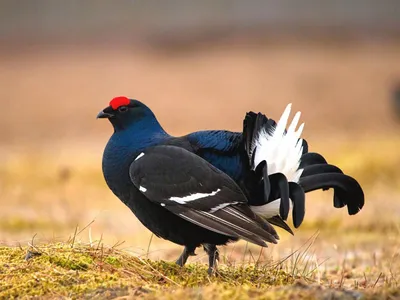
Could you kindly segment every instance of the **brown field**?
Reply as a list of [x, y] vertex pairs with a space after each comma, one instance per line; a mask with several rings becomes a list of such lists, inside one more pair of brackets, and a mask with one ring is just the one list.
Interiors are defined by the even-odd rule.
[[[392, 88], [400, 79], [400, 41], [338, 41], [334, 43], [278, 39], [269, 42], [249, 44], [202, 45], [201, 51], [165, 52], [123, 45], [119, 47], [64, 46], [18, 49], [0, 53], [0, 100], [3, 113], [0, 119], [0, 243], [9, 246], [21, 245], [25, 248], [35, 235], [35, 243], [65, 242], [75, 231], [85, 229], [75, 238], [83, 243], [102, 240], [106, 246], [124, 242], [118, 249], [153, 259], [174, 260], [182, 249], [178, 246], [154, 237], [149, 245], [151, 233], [140, 224], [133, 215], [107, 188], [101, 174], [101, 158], [103, 149], [112, 131], [108, 122], [96, 120], [95, 116], [115, 95], [126, 95], [143, 101], [151, 107], [167, 131], [177, 135], [201, 129], [226, 129], [240, 131], [245, 111], [261, 111], [277, 119], [287, 103], [292, 102], [294, 110], [302, 110], [302, 120], [306, 122], [305, 135], [312, 150], [323, 153], [326, 158], [360, 181], [366, 192], [366, 206], [357, 216], [348, 217], [346, 209], [338, 210], [332, 207], [332, 192], [315, 192], [308, 195], [306, 220], [293, 237], [283, 233], [279, 244], [262, 250], [242, 242], [222, 248], [222, 266], [282, 259], [290, 256], [280, 267], [296, 280], [301, 279], [316, 291], [321, 287], [356, 291], [370, 296], [381, 295], [382, 299], [396, 298], [400, 266], [400, 215], [399, 128], [390, 103]], [[199, 297], [192, 287], [177, 287], [160, 284], [148, 297]], [[212, 297], [241, 299], [241, 290], [220, 295], [218, 281], [205, 281], [197, 286]], [[245, 297], [262, 296], [262, 290], [250, 285]], [[191, 258], [189, 263], [206, 262], [204, 252], [199, 248], [197, 257]], [[0, 297], [6, 297], [7, 290], [0, 285]], [[293, 286], [293, 291], [308, 287], [298, 284]], [[278, 284], [279, 291], [285, 288]]]

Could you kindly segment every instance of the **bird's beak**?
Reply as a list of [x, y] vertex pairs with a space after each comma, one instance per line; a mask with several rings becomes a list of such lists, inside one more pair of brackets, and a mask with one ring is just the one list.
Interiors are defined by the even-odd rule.
[[102, 111], [101, 110], [97, 116], [97, 119], [102, 118], [110, 118], [114, 117], [114, 115], [110, 113]]

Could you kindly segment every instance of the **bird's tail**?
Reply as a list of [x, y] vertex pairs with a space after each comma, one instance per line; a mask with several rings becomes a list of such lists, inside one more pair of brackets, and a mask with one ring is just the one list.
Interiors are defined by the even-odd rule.
[[324, 157], [318, 153], [308, 152], [308, 145], [306, 140], [300, 138], [305, 123], [297, 127], [300, 117], [300, 112], [296, 113], [292, 121], [286, 130], [290, 114], [291, 104], [289, 104], [277, 123], [273, 120], [260, 113], [250, 112], [246, 114], [243, 125], [243, 137], [246, 152], [249, 158], [249, 162], [257, 180], [256, 191], [257, 205], [252, 206], [253, 211], [267, 218], [278, 216], [285, 220], [287, 219], [290, 209], [293, 208], [292, 213], [293, 223], [296, 228], [302, 223], [305, 213], [305, 193], [313, 190], [334, 188], [334, 206], [338, 208], [347, 205], [349, 214], [355, 214], [364, 206], [364, 193], [356, 180], [344, 174], [338, 167], [328, 164]]

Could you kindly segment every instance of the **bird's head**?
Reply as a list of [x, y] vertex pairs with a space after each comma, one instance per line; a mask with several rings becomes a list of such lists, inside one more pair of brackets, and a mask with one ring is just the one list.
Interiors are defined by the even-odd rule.
[[121, 130], [129, 127], [134, 124], [145, 119], [156, 119], [153, 113], [146, 105], [139, 101], [122, 96], [113, 98], [110, 102], [109, 106], [102, 110], [97, 116], [97, 118], [105, 118], [109, 120], [112, 124], [116, 131]]

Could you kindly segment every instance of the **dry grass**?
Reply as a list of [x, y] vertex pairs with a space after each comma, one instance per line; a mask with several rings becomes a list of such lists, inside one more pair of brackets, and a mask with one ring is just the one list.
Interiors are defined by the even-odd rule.
[[375, 264], [368, 267], [362, 266], [361, 259], [343, 259], [338, 265], [331, 267], [324, 266], [325, 261], [319, 261], [313, 249], [316, 239], [315, 235], [303, 245], [281, 260], [264, 259], [261, 251], [256, 257], [246, 246], [241, 261], [229, 261], [226, 256], [222, 258], [218, 270], [214, 276], [208, 277], [205, 264], [191, 263], [182, 268], [171, 262], [148, 260], [145, 255], [141, 256], [134, 255], [125, 250], [120, 250], [122, 244], [116, 244], [111, 247], [105, 246], [102, 240], [91, 240], [85, 244], [79, 236], [88, 228], [79, 231], [77, 229], [68, 241], [61, 243], [35, 243], [33, 238], [25, 247], [0, 247], [0, 298], [42, 297], [51, 298], [90, 298], [113, 299], [119, 297], [126, 299], [133, 299], [139, 296], [146, 299], [182, 299], [196, 297], [226, 299], [234, 297], [234, 299], [320, 299], [340, 297], [342, 299], [385, 299], [398, 297], [399, 262], [392, 250], [399, 247], [399, 243], [387, 243], [386, 253], [382, 256], [374, 258]]
[[[259, 247], [242, 242], [220, 248], [222, 256], [218, 276], [211, 278], [206, 277], [206, 256], [200, 249], [197, 256], [189, 260], [189, 265], [182, 269], [164, 261], [174, 261], [182, 248], [154, 237], [142, 227], [128, 209], [108, 191], [99, 169], [87, 159], [85, 168], [79, 161], [66, 167], [58, 167], [57, 162], [37, 155], [10, 161], [1, 167], [1, 205], [0, 231], [4, 246], [0, 248], [0, 275], [3, 279], [0, 288], [0, 297], [44, 295], [50, 297], [64, 296], [70, 298], [95, 296], [99, 298], [132, 297], [140, 296], [149, 299], [199, 297], [222, 299], [232, 298], [241, 299], [252, 298], [271, 299], [275, 297], [293, 299], [308, 299], [336, 297], [358, 299], [361, 295], [367, 299], [385, 299], [396, 296], [400, 273], [400, 229], [397, 222], [400, 211], [400, 204], [397, 200], [399, 191], [393, 183], [398, 182], [400, 175], [395, 165], [372, 153], [380, 153], [367, 141], [362, 143], [358, 141], [356, 147], [341, 146], [338, 152], [323, 151], [330, 160], [358, 179], [365, 187], [367, 204], [360, 214], [349, 218], [345, 209], [336, 211], [331, 205], [331, 192], [315, 192], [308, 196], [306, 220], [293, 237], [281, 232], [281, 240], [279, 244], [260, 251]], [[396, 159], [395, 150], [399, 142], [392, 138], [379, 143], [379, 147], [387, 152], [386, 159]], [[381, 169], [391, 174], [391, 181], [378, 176]], [[25, 261], [26, 253], [41, 253], [36, 255]], [[358, 163], [347, 163], [350, 156]], [[325, 149], [322, 145], [313, 145], [317, 149]], [[31, 237], [37, 233], [34, 242]]]

